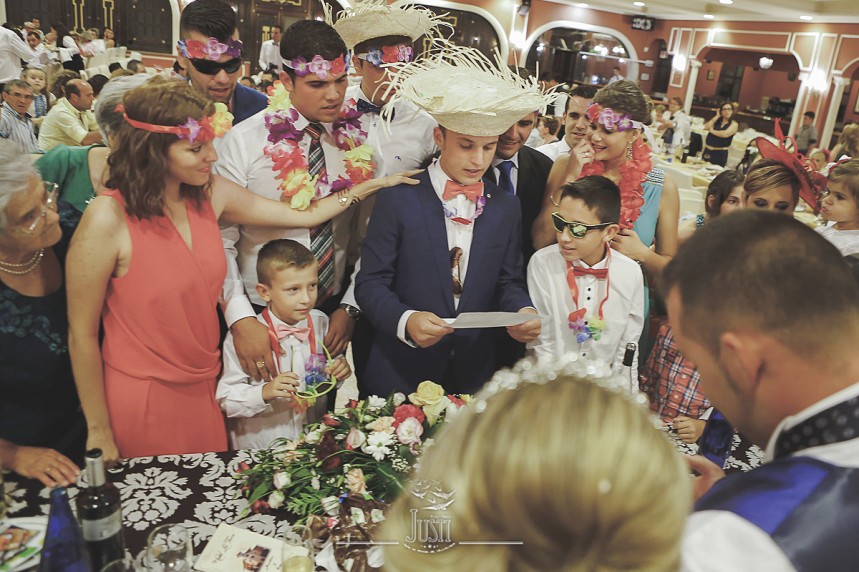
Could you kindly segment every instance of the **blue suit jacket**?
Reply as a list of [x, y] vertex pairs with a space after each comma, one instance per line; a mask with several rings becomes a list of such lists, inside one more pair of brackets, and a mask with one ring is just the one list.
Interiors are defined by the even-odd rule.
[[412, 348], [396, 337], [397, 324], [406, 310], [429, 311], [443, 318], [455, 316], [462, 312], [515, 311], [532, 305], [522, 276], [521, 215], [518, 200], [488, 182], [483, 190], [487, 200], [484, 211], [475, 223], [464, 288], [457, 309], [454, 305], [449, 251], [442, 204], [432, 187], [427, 172], [418, 175], [420, 185], [403, 185], [383, 190], [378, 193], [362, 251], [362, 266], [356, 280], [356, 297], [363, 313], [378, 330], [360, 389], [362, 396], [374, 394], [386, 396], [395, 391], [412, 392], [424, 379], [443, 383], [447, 371], [447, 391], [453, 393], [474, 393], [494, 372], [495, 335], [488, 329], [457, 330], [430, 348]]
[[268, 104], [266, 96], [262, 93], [237, 83], [234, 92], [233, 106], [231, 111], [234, 116], [234, 120], [233, 124], [236, 125], [266, 108]]

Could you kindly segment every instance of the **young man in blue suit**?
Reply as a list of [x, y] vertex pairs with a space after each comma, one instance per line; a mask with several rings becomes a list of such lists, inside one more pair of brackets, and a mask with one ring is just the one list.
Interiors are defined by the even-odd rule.
[[[451, 393], [473, 393], [494, 373], [496, 337], [491, 329], [452, 329], [445, 320], [464, 312], [504, 311], [536, 314], [523, 281], [521, 211], [517, 197], [481, 180], [495, 155], [498, 137], [517, 121], [550, 101], [537, 88], [504, 68], [499, 71], [473, 64], [484, 57], [475, 50], [458, 48], [417, 68], [403, 70], [397, 78], [393, 100], [407, 99], [431, 114], [440, 123], [433, 135], [442, 155], [419, 178], [419, 185], [393, 187], [378, 194], [362, 252], [362, 268], [357, 278], [356, 297], [365, 315], [378, 331], [359, 390], [362, 396], [414, 391], [421, 380], [434, 380]], [[536, 319], [506, 329], [511, 337], [524, 344], [540, 335], [540, 321]], [[472, 93], [461, 93], [467, 84]]]

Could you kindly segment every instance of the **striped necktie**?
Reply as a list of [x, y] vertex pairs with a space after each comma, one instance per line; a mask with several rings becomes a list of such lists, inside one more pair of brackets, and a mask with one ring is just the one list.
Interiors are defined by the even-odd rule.
[[[310, 229], [311, 251], [318, 262], [318, 291], [317, 306], [333, 294], [334, 278], [334, 264], [333, 225], [331, 221], [327, 221]], [[304, 130], [311, 138], [308, 154], [308, 171], [311, 176], [316, 175], [321, 179], [325, 178], [326, 172], [325, 159], [320, 139], [324, 129], [320, 123], [310, 123]]]

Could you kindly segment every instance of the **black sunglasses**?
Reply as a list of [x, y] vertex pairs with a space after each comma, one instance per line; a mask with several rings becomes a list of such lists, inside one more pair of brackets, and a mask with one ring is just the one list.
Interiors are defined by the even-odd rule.
[[556, 212], [551, 215], [555, 231], [559, 233], [563, 233], [564, 229], [568, 229], [571, 235], [576, 238], [580, 239], [584, 238], [590, 230], [599, 229], [617, 223], [609, 222], [590, 225], [576, 221], [570, 222], [561, 217], [559, 213]]
[[216, 75], [220, 70], [224, 70], [228, 74], [234, 73], [240, 69], [243, 62], [241, 56], [222, 62], [213, 61], [209, 59], [188, 58], [190, 62], [197, 71], [205, 75]]

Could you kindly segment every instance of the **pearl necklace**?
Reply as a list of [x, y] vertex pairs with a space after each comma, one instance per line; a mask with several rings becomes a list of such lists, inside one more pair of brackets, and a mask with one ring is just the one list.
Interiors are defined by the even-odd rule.
[[29, 273], [35, 269], [39, 265], [43, 258], [44, 254], [44, 248], [39, 248], [28, 261], [19, 264], [7, 262], [0, 260], [0, 271], [15, 275], [24, 275]]

